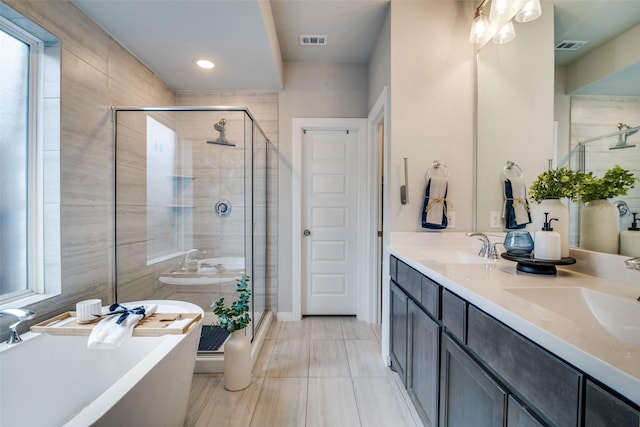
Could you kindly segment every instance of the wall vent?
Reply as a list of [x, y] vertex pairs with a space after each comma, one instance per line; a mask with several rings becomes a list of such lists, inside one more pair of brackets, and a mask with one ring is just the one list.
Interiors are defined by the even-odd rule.
[[555, 46], [555, 50], [566, 51], [573, 51], [577, 50], [582, 47], [589, 42], [587, 41], [565, 40], [564, 40], [560, 42]]
[[312, 45], [316, 46], [327, 45], [328, 36], [326, 35], [300, 35], [300, 45]]

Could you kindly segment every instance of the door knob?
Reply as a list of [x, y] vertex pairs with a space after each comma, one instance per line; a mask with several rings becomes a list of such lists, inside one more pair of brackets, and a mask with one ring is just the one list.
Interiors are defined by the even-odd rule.
[[309, 229], [305, 229], [303, 232], [304, 236], [309, 236], [311, 235], [311, 231]]

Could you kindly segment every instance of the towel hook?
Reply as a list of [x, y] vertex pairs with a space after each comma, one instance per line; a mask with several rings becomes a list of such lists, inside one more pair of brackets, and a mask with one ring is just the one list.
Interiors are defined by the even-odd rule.
[[428, 169], [427, 174], [428, 178], [432, 176], [432, 172], [438, 171], [442, 171], [443, 174], [444, 172], [444, 177], [448, 177], [449, 172], [448, 171], [448, 167], [444, 164], [439, 161], [440, 160], [435, 160], [432, 167]]
[[503, 178], [507, 179], [508, 175], [508, 172], [511, 171], [515, 170], [517, 174], [518, 178], [523, 176], [523, 172], [520, 166], [514, 162], [509, 160], [504, 167], [502, 172]]

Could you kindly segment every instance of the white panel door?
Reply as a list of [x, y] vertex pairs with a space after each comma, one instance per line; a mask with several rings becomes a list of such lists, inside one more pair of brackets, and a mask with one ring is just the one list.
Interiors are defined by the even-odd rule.
[[357, 241], [357, 148], [358, 137], [355, 131], [305, 131], [302, 142], [302, 239], [302, 315], [354, 315], [357, 311], [356, 297], [357, 283], [357, 269], [355, 252]]

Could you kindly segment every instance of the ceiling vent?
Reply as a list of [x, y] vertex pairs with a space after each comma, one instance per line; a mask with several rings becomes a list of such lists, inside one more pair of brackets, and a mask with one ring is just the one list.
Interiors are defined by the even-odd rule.
[[307, 46], [307, 45], [314, 46], [320, 46], [327, 45], [328, 35], [300, 35], [300, 45]]
[[560, 42], [555, 46], [555, 50], [566, 51], [573, 51], [577, 50], [582, 47], [589, 42], [587, 41], [565, 40], [564, 40]]

